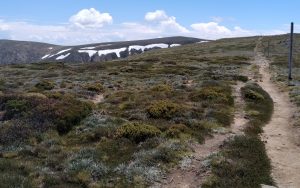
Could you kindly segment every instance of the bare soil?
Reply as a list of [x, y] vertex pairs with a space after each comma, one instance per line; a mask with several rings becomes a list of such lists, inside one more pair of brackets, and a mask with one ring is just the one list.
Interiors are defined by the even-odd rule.
[[272, 175], [279, 188], [300, 188], [300, 147], [297, 141], [300, 135], [299, 129], [293, 126], [293, 115], [295, 114], [296, 110], [295, 106], [290, 102], [289, 98], [288, 93], [281, 92], [274, 83], [270, 80], [271, 76], [269, 69], [269, 61], [257, 50], [254, 62], [260, 67], [261, 79], [259, 83], [264, 90], [269, 93], [274, 102], [274, 110], [273, 115], [271, 120], [264, 128], [264, 134], [262, 134], [262, 138], [265, 142], [268, 156], [271, 160], [272, 168]]

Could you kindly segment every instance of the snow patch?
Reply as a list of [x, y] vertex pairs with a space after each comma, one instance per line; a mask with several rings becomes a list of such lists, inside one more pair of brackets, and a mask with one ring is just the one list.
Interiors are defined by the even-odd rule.
[[161, 44], [151, 44], [144, 47], [148, 48], [167, 48], [170, 46], [167, 44], [159, 43]]
[[49, 54], [46, 55], [41, 58], [41, 59], [45, 59], [51, 55]]
[[145, 46], [133, 45], [134, 46], [129, 46], [129, 51], [133, 50], [137, 50], [137, 51], [141, 50], [144, 51], [146, 47]]
[[171, 44], [170, 47], [176, 47], [181, 46], [181, 44]]
[[97, 51], [95, 50], [78, 50], [79, 53], [88, 53], [90, 57], [91, 57], [97, 53]]
[[60, 56], [55, 59], [58, 60], [64, 59], [70, 55], [70, 53], [69, 53], [65, 55], [60, 55]]
[[112, 53], [117, 53], [115, 54], [119, 57], [117, 58], [120, 58], [120, 53], [126, 50], [128, 48], [125, 47], [123, 48], [116, 49], [112, 49], [102, 50], [98, 51], [98, 55], [101, 56], [102, 55], [106, 55]]
[[91, 50], [97, 48], [95, 47], [84, 47], [79, 49], [83, 50]]
[[52, 47], [47, 48], [50, 50], [51, 50], [54, 48]]
[[199, 43], [206, 43], [210, 41], [199, 41], [201, 42], [196, 42]]
[[69, 49], [62, 50], [55, 54], [49, 56], [49, 58], [54, 57], [52, 56], [56, 56], [63, 53], [71, 50], [73, 48], [69, 48]]
[[111, 46], [111, 44], [102, 44], [104, 45], [100, 45], [92, 47], [85, 47], [79, 48], [82, 50], [92, 50], [96, 48], [102, 47]]

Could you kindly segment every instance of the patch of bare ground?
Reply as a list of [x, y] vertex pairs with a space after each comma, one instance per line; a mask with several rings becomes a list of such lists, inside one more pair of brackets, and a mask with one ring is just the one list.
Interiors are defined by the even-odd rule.
[[272, 176], [277, 184], [281, 188], [300, 188], [300, 146], [298, 142], [299, 137], [300, 133], [299, 129], [293, 126], [293, 116], [296, 111], [295, 106], [290, 102], [288, 94], [280, 91], [278, 87], [271, 81], [271, 75], [269, 71], [269, 62], [263, 55], [263, 54], [257, 51], [255, 59], [255, 64], [259, 66], [259, 71], [262, 76], [261, 80], [259, 84], [272, 98], [274, 102], [274, 110], [273, 115], [271, 120], [264, 128], [264, 133], [262, 134], [262, 138], [266, 145], [267, 154], [271, 160], [272, 168]]

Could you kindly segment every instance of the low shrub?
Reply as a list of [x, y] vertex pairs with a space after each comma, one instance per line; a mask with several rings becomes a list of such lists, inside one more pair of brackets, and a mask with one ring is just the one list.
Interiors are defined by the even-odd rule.
[[232, 96], [231, 95], [231, 90], [228, 90], [228, 88], [224, 88], [219, 86], [205, 86], [199, 90], [192, 92], [190, 96], [191, 100], [195, 102], [208, 101], [212, 102], [213, 103], [222, 103], [226, 104], [233, 105], [234, 101]]
[[50, 90], [54, 89], [55, 85], [55, 83], [51, 81], [47, 80], [43, 80], [41, 81], [35, 85], [36, 88], [42, 90]]
[[124, 163], [124, 164], [131, 160], [132, 158], [133, 153], [136, 152], [137, 148], [137, 144], [129, 139], [125, 138], [116, 138], [116, 137], [112, 139], [101, 139], [101, 141], [97, 143], [96, 148], [99, 154], [98, 156], [102, 161], [111, 166], [119, 165], [120, 164]]
[[78, 124], [81, 120], [89, 115], [92, 111], [93, 106], [91, 103], [80, 101], [70, 95], [58, 94], [60, 95], [48, 95], [48, 97], [40, 97], [17, 95], [7, 95], [0, 97], [0, 106], [5, 112], [4, 116], [6, 119], [13, 118], [23, 121], [23, 124], [30, 124], [32, 129], [35, 131], [45, 131], [50, 127], [54, 125], [60, 134], [64, 134], [68, 132], [74, 126]]
[[250, 89], [248, 90], [246, 90], [244, 94], [244, 97], [249, 100], [260, 101], [260, 100], [264, 100], [264, 99], [263, 95], [259, 94], [259, 93], [254, 91]]
[[226, 143], [225, 142], [225, 147], [223, 157], [218, 157], [212, 161], [212, 172], [216, 177], [213, 183], [205, 184], [202, 186], [205, 188], [220, 187], [218, 188], [239, 187], [244, 187], [259, 188], [263, 184], [272, 185], [273, 181], [270, 175], [271, 171], [271, 167], [269, 159], [266, 153], [264, 144], [259, 138], [255, 136], [251, 137], [245, 136], [236, 136], [234, 139]]
[[4, 188], [18, 187], [31, 188], [32, 186], [30, 179], [28, 178], [29, 176], [29, 172], [23, 167], [19, 166], [16, 162], [9, 159], [0, 158], [0, 172], [1, 170], [0, 177], [0, 186]]
[[147, 112], [150, 118], [160, 119], [171, 119], [181, 114], [182, 108], [181, 106], [168, 100], [160, 100], [154, 102], [148, 107]]
[[271, 117], [273, 110], [273, 101], [269, 94], [261, 88], [258, 84], [254, 83], [250, 83], [241, 89], [242, 95], [246, 102], [246, 105], [247, 115], [250, 120], [250, 122], [254, 120], [258, 120], [260, 121], [259, 125], [262, 126], [262, 124], [267, 123]]
[[134, 122], [136, 123], [128, 123], [118, 128], [117, 129], [115, 135], [118, 138], [123, 138], [121, 137], [127, 138], [137, 143], [144, 141], [149, 138], [151, 138], [157, 136], [161, 133], [159, 129], [153, 126], [141, 123]]
[[176, 125], [171, 125], [167, 131], [166, 130], [166, 134], [168, 137], [175, 138], [179, 138], [180, 136], [180, 134], [185, 133], [190, 134], [191, 132], [191, 131], [186, 125], [182, 124], [174, 124]]
[[89, 91], [90, 91], [94, 92], [99, 93], [104, 91], [104, 88], [102, 84], [100, 83], [94, 83], [92, 84], [88, 84], [84, 87]]
[[42, 105], [37, 106], [38, 111], [42, 112], [45, 117], [49, 118], [53, 118], [52, 120], [56, 124], [56, 128], [57, 130], [60, 134], [64, 134], [70, 131], [72, 127], [80, 123], [80, 121], [89, 115], [92, 111], [92, 105], [89, 103], [80, 101], [70, 96], [65, 96], [60, 100], [50, 100], [48, 104], [48, 106]]
[[157, 92], [164, 92], [168, 93], [172, 91], [172, 87], [169, 85], [165, 84], [162, 84], [155, 86], [152, 88], [151, 89], [152, 91]]
[[29, 105], [27, 101], [23, 99], [14, 99], [12, 100], [8, 100], [5, 104], [5, 108], [6, 112], [4, 118], [5, 119], [9, 119], [13, 118], [13, 117], [18, 115], [23, 112], [27, 111], [29, 107]]

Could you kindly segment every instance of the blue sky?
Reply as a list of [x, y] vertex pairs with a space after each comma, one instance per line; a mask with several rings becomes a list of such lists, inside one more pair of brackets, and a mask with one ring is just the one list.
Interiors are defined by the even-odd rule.
[[174, 0], [129, 0], [125, 1], [117, 0], [35, 0], [11, 0], [0, 2], [0, 38], [4, 39], [25, 40], [30, 40], [60, 44], [78, 44], [94, 42], [101, 42], [121, 40], [129, 40], [158, 37], [177, 35], [192, 36], [202, 38], [214, 39], [226, 37], [244, 36], [262, 34], [278, 34], [288, 32], [288, 25], [291, 21], [300, 22], [300, 16], [297, 12], [300, 6], [300, 1], [294, 0], [287, 1], [279, 0], [253, 0], [249, 1], [235, 0], [190, 0], [186, 1]]

